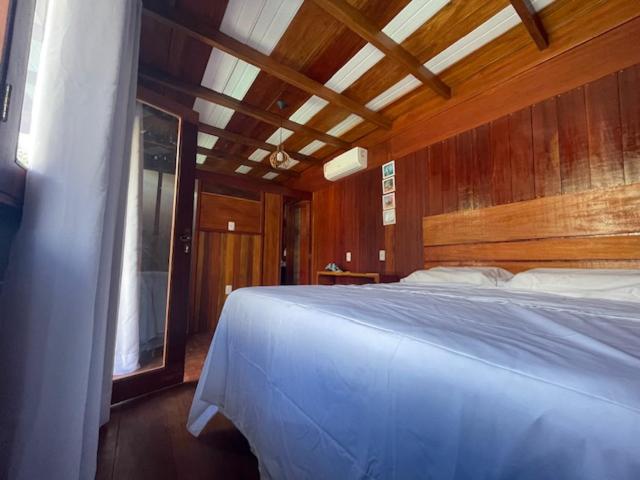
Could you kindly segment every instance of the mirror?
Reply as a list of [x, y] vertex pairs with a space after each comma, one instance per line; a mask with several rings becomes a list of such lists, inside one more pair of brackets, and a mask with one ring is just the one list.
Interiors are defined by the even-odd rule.
[[169, 296], [169, 280], [176, 185], [176, 175], [179, 129], [179, 119], [154, 107], [138, 102], [133, 135], [125, 224], [121, 286], [117, 326], [114, 377], [136, 374], [164, 366], [167, 317], [167, 300]]

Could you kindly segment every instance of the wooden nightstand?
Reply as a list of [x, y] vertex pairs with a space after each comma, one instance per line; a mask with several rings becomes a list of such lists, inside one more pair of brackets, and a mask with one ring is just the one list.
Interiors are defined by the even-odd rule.
[[316, 277], [316, 284], [321, 285], [333, 285], [337, 284], [342, 285], [356, 285], [376, 283], [390, 283], [399, 281], [399, 277], [395, 275], [372, 273], [346, 272], [318, 271]]

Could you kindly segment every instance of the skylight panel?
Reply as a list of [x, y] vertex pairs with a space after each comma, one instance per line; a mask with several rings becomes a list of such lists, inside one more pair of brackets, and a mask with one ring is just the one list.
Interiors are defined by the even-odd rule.
[[299, 151], [299, 153], [306, 155], [311, 155], [326, 145], [327, 144], [323, 142], [318, 140], [314, 140]]
[[197, 154], [196, 157], [196, 163], [199, 165], [201, 165], [205, 163], [207, 157], [206, 156], [206, 155], [201, 154]]
[[271, 180], [277, 177], [278, 177], [279, 174], [274, 172], [269, 172], [265, 174], [264, 174], [262, 178], [267, 180]]
[[261, 162], [270, 152], [263, 149], [257, 149], [247, 158], [250, 160], [256, 162]]
[[244, 165], [239, 165], [235, 170], [236, 173], [242, 174], [246, 174], [252, 170], [252, 167]]
[[403, 9], [381, 30], [399, 45], [429, 20], [439, 11], [451, 1], [449, 0], [413, 0], [403, 8]]

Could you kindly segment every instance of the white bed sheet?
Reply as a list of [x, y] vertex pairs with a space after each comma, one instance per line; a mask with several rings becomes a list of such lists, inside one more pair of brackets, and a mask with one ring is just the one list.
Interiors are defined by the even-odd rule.
[[354, 287], [262, 287], [237, 290], [227, 299], [191, 408], [188, 427], [196, 436], [219, 409], [245, 434], [258, 458], [262, 477], [268, 479], [567, 479], [640, 479], [640, 315], [637, 304], [516, 292], [464, 286], [418, 286], [390, 284]]

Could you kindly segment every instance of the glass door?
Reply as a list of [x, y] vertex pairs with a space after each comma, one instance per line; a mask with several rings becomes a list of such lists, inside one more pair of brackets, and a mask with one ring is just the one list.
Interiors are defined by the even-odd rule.
[[138, 102], [134, 126], [124, 232], [122, 272], [115, 347], [112, 403], [117, 402], [174, 384], [182, 383], [183, 375], [187, 313], [195, 164], [196, 127], [178, 117], [146, 103]]

